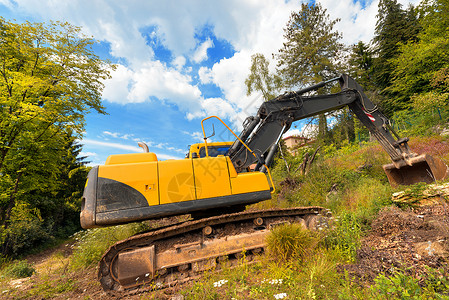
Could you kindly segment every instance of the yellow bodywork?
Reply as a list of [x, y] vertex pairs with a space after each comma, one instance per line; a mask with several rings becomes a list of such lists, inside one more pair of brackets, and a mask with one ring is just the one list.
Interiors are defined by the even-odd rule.
[[175, 160], [158, 161], [154, 153], [140, 153], [138, 154], [131, 154], [113, 155], [108, 158], [105, 165], [99, 167], [98, 177], [109, 179], [120, 182], [129, 186], [140, 192], [148, 202], [149, 206], [212, 198], [231, 195], [271, 190], [264, 173], [259, 172], [237, 173], [228, 156], [194, 158]]

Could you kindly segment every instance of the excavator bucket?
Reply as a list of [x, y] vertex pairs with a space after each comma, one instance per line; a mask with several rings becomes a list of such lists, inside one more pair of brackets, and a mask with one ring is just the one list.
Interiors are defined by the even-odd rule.
[[437, 180], [445, 180], [449, 174], [448, 166], [440, 159], [427, 154], [423, 154], [409, 159], [407, 164], [398, 168], [393, 163], [382, 166], [392, 187], [396, 187], [399, 185], [410, 185], [421, 182], [431, 183]]

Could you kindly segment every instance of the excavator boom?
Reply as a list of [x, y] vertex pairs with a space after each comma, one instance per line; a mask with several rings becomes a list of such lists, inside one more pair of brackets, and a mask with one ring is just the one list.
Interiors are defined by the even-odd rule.
[[[325, 224], [329, 212], [320, 207], [277, 209], [262, 211], [244, 211], [247, 205], [270, 199], [273, 188], [268, 181], [265, 172], [272, 161], [282, 134], [286, 132], [294, 121], [339, 109], [347, 106], [379, 142], [392, 159], [392, 163], [383, 167], [392, 186], [422, 182], [429, 182], [446, 178], [448, 174], [447, 166], [439, 159], [426, 154], [417, 155], [408, 147], [408, 138], [399, 138], [389, 125], [389, 121], [365, 95], [362, 88], [348, 75], [343, 75], [298, 91], [284, 94], [262, 104], [256, 116], [246, 118], [244, 128], [235, 142], [206, 143], [192, 145], [185, 159], [158, 161], [156, 154], [148, 152], [146, 145], [139, 144], [146, 152], [109, 156], [104, 166], [96, 166], [90, 171], [83, 196], [80, 220], [83, 228], [101, 227], [179, 215], [190, 214], [194, 220], [135, 236], [111, 246], [101, 259], [98, 276], [105, 291], [132, 290], [150, 286], [163, 287], [193, 279], [206, 270], [219, 268], [224, 261], [234, 265], [239, 262], [245, 249], [248, 258], [254, 258], [266, 248], [265, 237], [273, 226], [288, 223], [299, 223], [312, 230]], [[324, 95], [305, 95], [336, 81], [340, 82], [341, 92]], [[257, 162], [255, 169], [249, 167]]]
[[[408, 145], [409, 138], [400, 138], [390, 126], [390, 122], [370, 100], [356, 81], [346, 74], [317, 84], [298, 91], [285, 94], [274, 99], [263, 103], [259, 109], [256, 117], [249, 117], [245, 122], [245, 127], [240, 135], [240, 140], [236, 140], [228, 152], [228, 154], [238, 173], [257, 161], [239, 141], [242, 140], [269, 165], [272, 161], [278, 145], [275, 141], [290, 128], [292, 122], [324, 113], [330, 112], [348, 106], [353, 113], [378, 141], [391, 158], [393, 163], [383, 166], [390, 183], [394, 187], [400, 185], [408, 185], [420, 182], [430, 183], [436, 180], [444, 180], [448, 175], [448, 168], [441, 160], [428, 154], [418, 155], [412, 151]], [[342, 91], [332, 94], [304, 96], [305, 94], [323, 87], [335, 81], [339, 82]]]

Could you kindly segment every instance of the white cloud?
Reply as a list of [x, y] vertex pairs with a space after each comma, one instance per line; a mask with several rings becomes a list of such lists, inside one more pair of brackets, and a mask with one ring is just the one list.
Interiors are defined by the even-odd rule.
[[110, 137], [114, 138], [118, 138], [127, 140], [129, 139], [136, 140], [131, 138], [135, 135], [133, 134], [123, 134], [116, 132], [103, 131], [103, 134]]
[[10, 0], [0, 0], [0, 4], [5, 6], [10, 9], [13, 9], [14, 5], [12, 1]]
[[199, 142], [204, 142], [204, 137], [202, 133], [198, 131], [190, 133], [191, 132], [186, 131], [182, 131], [182, 133], [190, 136], [194, 139], [194, 142], [201, 143]]
[[[110, 148], [124, 150], [132, 152], [142, 152], [142, 148], [141, 148], [137, 146], [133, 146], [124, 144], [107, 142], [94, 140], [92, 139], [82, 139], [80, 142], [81, 144], [91, 146], [106, 148]], [[162, 154], [158, 153], [157, 155], [159, 159], [178, 159], [181, 157], [164, 154]]]
[[107, 131], [103, 131], [103, 134], [114, 138], [118, 138], [119, 134], [118, 133], [114, 133]]
[[200, 67], [198, 73], [201, 83], [205, 84], [212, 83], [213, 77], [213, 75], [210, 69], [206, 67]]
[[197, 49], [192, 56], [192, 60], [196, 63], [199, 63], [203, 61], [208, 59], [207, 50], [212, 47], [214, 46], [212, 40], [208, 38], [208, 39], [201, 44]]
[[128, 98], [129, 92], [129, 86], [132, 80], [133, 76], [133, 71], [122, 65], [118, 64], [116, 70], [111, 73], [112, 78], [105, 81], [105, 88], [103, 92], [103, 98], [111, 102], [118, 103], [126, 103], [130, 102]]
[[187, 112], [198, 113], [199, 107], [198, 102], [202, 99], [201, 92], [198, 87], [192, 84], [192, 78], [188, 75], [183, 74], [178, 70], [171, 68], [159, 61], [151, 61], [144, 64], [137, 70], [133, 70], [122, 65], [118, 65], [117, 69], [112, 75], [112, 79], [106, 80], [103, 95], [104, 98], [111, 102], [123, 104], [130, 103], [141, 103], [147, 101], [151, 96], [177, 105], [183, 110]]
[[283, 137], [295, 136], [299, 136], [303, 137], [312, 138], [315, 136], [318, 130], [318, 124], [308, 123], [302, 126], [301, 129], [293, 128], [289, 129], [286, 133], [283, 134]]
[[85, 152], [81, 151], [79, 154], [80, 157], [84, 157], [85, 156], [91, 158], [97, 158], [98, 156], [98, 154], [94, 152]]
[[[0, 0], [6, 7], [11, 7], [23, 14], [31, 14], [46, 20], [63, 20], [82, 27], [85, 32], [97, 39], [110, 44], [112, 56], [125, 59], [112, 74], [112, 78], [106, 81], [103, 97], [111, 102], [123, 104], [144, 102], [154, 97], [176, 105], [183, 111], [189, 119], [202, 117], [212, 112], [230, 118], [238, 127], [248, 114], [254, 114], [262, 99], [256, 96], [247, 97], [244, 81], [248, 75], [251, 55], [255, 53], [262, 53], [268, 58], [282, 46], [284, 29], [292, 11], [298, 11], [301, 5], [301, 1], [268, 0], [264, 1], [244, 0], [152, 1], [135, 1], [131, 4], [126, 1], [86, 0], [59, 1], [49, 0], [16, 0], [13, 5], [11, 1]], [[367, 1], [363, 10], [360, 2], [349, 0], [336, 1], [330, 0], [321, 0], [323, 7], [327, 9], [331, 19], [341, 18], [341, 22], [336, 25], [336, 29], [343, 33], [345, 43], [350, 44], [361, 40], [368, 42], [373, 36], [376, 19], [378, 0]], [[208, 49], [214, 46], [210, 38], [199, 45], [197, 35], [207, 26], [217, 39], [227, 41], [236, 52], [232, 57], [222, 59], [210, 68], [200, 67], [197, 74], [189, 74], [194, 68], [185, 67], [186, 57], [190, 57], [193, 62], [200, 63], [208, 58]], [[215, 83], [223, 93], [222, 99], [214, 98], [206, 99], [194, 81], [198, 77], [201, 83]], [[147, 37], [156, 38], [159, 43], [171, 52], [174, 58], [171, 62], [158, 61]], [[410, 2], [416, 4], [418, 0], [399, 0], [405, 6]], [[272, 63], [270, 67], [273, 71], [276, 65]]]
[[220, 98], [208, 98], [201, 102], [201, 106], [204, 110], [206, 113], [206, 115], [214, 115], [221, 116], [226, 118], [230, 118], [235, 113], [235, 109], [231, 106], [231, 104]]
[[172, 62], [172, 63], [175, 67], [177, 70], [181, 70], [185, 64], [186, 63], [186, 59], [185, 57], [181, 55], [182, 56], [177, 56]]
[[142, 150], [140, 147], [117, 143], [107, 142], [94, 140], [92, 139], [83, 139], [82, 138], [81, 143], [85, 145], [92, 145], [101, 147], [112, 148], [130, 151], [135, 152], [142, 152]]

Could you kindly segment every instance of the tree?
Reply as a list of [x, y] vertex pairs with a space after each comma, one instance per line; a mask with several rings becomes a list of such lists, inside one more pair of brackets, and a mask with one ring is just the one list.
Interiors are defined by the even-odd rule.
[[[407, 10], [403, 10], [401, 5], [395, 0], [380, 0], [375, 31], [375, 35], [373, 40], [376, 46], [376, 52], [377, 56], [374, 62], [374, 77], [376, 85], [384, 94], [388, 96], [386, 99], [394, 99], [397, 95], [386, 90], [391, 84], [392, 79], [392, 73], [395, 67], [394, 59], [400, 54], [400, 44], [405, 44], [410, 41], [416, 41], [420, 28], [417, 11], [412, 5]], [[386, 100], [383, 104], [383, 108], [386, 113], [390, 114], [398, 108], [395, 104], [390, 102], [390, 100]]]
[[409, 100], [413, 95], [438, 90], [444, 92], [444, 84], [444, 80], [439, 80], [449, 67], [449, 35], [448, 31], [449, 23], [449, 5], [448, 1], [442, 0], [438, 0], [424, 3], [421, 9], [423, 16], [421, 23], [423, 28], [418, 37], [419, 40], [400, 45], [399, 51], [402, 53], [390, 61], [396, 66], [392, 73], [393, 77], [392, 85], [387, 90], [398, 95], [397, 100], [394, 104], [396, 107], [405, 108], [410, 104]]
[[300, 11], [292, 13], [285, 29], [284, 38], [286, 40], [276, 56], [278, 60], [278, 71], [284, 81], [284, 86], [289, 88], [314, 84], [335, 77], [341, 69], [338, 60], [340, 55], [344, 48], [343, 44], [340, 42], [341, 34], [334, 30], [334, 26], [340, 19], [330, 20], [327, 10], [322, 8], [322, 6], [317, 2], [313, 4], [302, 4]]
[[277, 96], [276, 93], [278, 91], [281, 84], [281, 80], [279, 76], [275, 74], [271, 74], [269, 71], [269, 63], [263, 54], [258, 53], [251, 56], [252, 63], [250, 69], [250, 74], [245, 81], [247, 88], [247, 93], [248, 97], [253, 91], [261, 92], [263, 96], [266, 101], [274, 98]]
[[101, 103], [101, 92], [104, 86], [103, 81], [108, 78], [112, 65], [99, 59], [92, 51], [93, 39], [81, 35], [81, 29], [66, 23], [57, 22], [46, 25], [42, 23], [33, 23], [16, 24], [0, 19], [0, 172], [1, 176], [0, 181], [0, 224], [4, 229], [8, 226], [12, 210], [17, 202], [38, 191], [45, 192], [56, 192], [58, 188], [58, 176], [68, 135], [80, 136], [84, 127], [84, 115], [92, 109], [100, 113], [106, 113]]
[[[418, 36], [417, 41], [413, 41], [400, 45], [400, 55], [390, 61], [396, 66], [392, 73], [393, 78], [392, 83], [386, 90], [397, 95], [393, 105], [400, 109], [412, 109], [416, 114], [412, 116], [413, 130], [418, 134], [426, 133], [430, 128], [439, 123], [446, 123], [449, 116], [449, 34], [447, 29], [449, 25], [449, 2], [445, 0], [435, 0], [422, 3], [419, 9], [422, 16], [420, 23], [422, 29]], [[408, 111], [406, 116], [412, 115]]]
[[[287, 88], [294, 88], [313, 84], [336, 77], [340, 72], [342, 68], [339, 62], [340, 55], [344, 49], [343, 45], [340, 41], [341, 37], [340, 33], [334, 30], [334, 26], [340, 19], [331, 20], [326, 10], [317, 2], [309, 4], [302, 4], [300, 11], [292, 13], [285, 29], [284, 38], [286, 40], [276, 56], [278, 60], [278, 72], [283, 80], [283, 85]], [[319, 139], [325, 140], [329, 140], [326, 117], [323, 114], [319, 116]], [[330, 91], [321, 89], [321, 93]]]
[[348, 73], [366, 90], [371, 90], [375, 88], [372, 81], [373, 65], [373, 50], [367, 45], [364, 42], [360, 41], [356, 44], [352, 45], [349, 56], [348, 61]]

